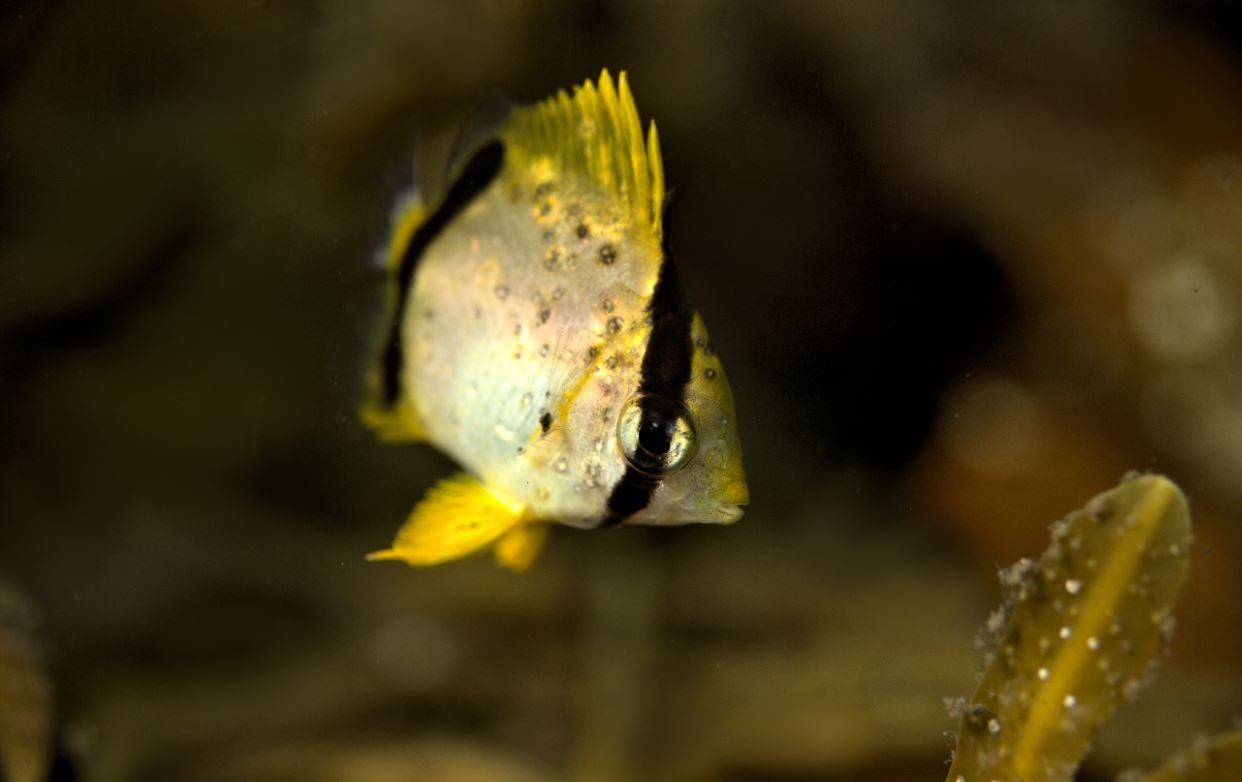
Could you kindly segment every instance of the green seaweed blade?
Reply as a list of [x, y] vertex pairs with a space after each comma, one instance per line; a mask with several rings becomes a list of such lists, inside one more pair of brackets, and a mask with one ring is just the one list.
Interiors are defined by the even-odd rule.
[[1237, 782], [1242, 779], [1242, 731], [1236, 731], [1213, 738], [1199, 741], [1186, 751], [1173, 757], [1159, 769], [1146, 776], [1140, 774], [1123, 776], [1124, 782]]
[[947, 778], [952, 782], [1057, 782], [1070, 780], [1089, 748], [1094, 734], [1123, 701], [1131, 700], [1150, 676], [1159, 653], [1166, 647], [1173, 628], [1172, 608], [1187, 575], [1191, 531], [1186, 499], [1178, 487], [1163, 476], [1131, 477], [1052, 526], [1052, 542], [1038, 561], [1022, 560], [1000, 574], [1007, 601], [987, 625], [994, 636], [976, 692], [961, 715], [955, 757]]

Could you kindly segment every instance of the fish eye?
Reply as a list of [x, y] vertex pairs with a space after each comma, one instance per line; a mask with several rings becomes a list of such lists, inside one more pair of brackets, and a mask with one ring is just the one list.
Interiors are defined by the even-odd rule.
[[689, 411], [679, 401], [660, 395], [638, 395], [627, 401], [618, 419], [618, 444], [627, 463], [639, 471], [650, 476], [660, 476], [674, 472], [683, 467], [693, 454], [697, 440], [695, 428]]

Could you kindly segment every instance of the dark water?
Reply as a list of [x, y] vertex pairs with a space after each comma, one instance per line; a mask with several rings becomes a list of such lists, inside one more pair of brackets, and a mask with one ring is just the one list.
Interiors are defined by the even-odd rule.
[[[1242, 528], [1242, 339], [1242, 47], [1238, 14], [1226, 3], [965, 4], [323, 2], [9, 3], [0, 12], [0, 576], [34, 607], [55, 692], [56, 778], [95, 780], [876, 780], [938, 777], [946, 757], [944, 697], [968, 694], [980, 661], [971, 638], [997, 599], [994, 566], [1042, 551], [1051, 522], [1134, 469], [1166, 472], [1190, 494], [1198, 538], [1173, 650], [1156, 686], [1105, 730], [1084, 778], [1156, 762], [1200, 734], [1226, 730], [1242, 709]], [[753, 501], [736, 527], [558, 533], [532, 573], [516, 578], [481, 558], [425, 572], [363, 562], [364, 553], [386, 544], [415, 498], [454, 467], [429, 447], [383, 447], [357, 421], [355, 411], [382, 296], [373, 262], [393, 201], [417, 169], [434, 178], [464, 118], [494, 95], [531, 102], [605, 68], [628, 71], [641, 113], [658, 121], [671, 197], [670, 244], [734, 384]]]

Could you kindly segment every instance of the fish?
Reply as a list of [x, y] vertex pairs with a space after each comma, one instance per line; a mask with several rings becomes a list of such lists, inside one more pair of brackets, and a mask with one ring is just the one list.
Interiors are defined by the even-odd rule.
[[52, 757], [52, 705], [51, 682], [45, 666], [37, 631], [37, 616], [27, 601], [14, 589], [0, 582], [0, 779], [10, 782], [40, 782], [48, 778]]
[[453, 168], [439, 197], [425, 200], [414, 190], [398, 202], [384, 256], [389, 288], [388, 310], [360, 418], [385, 442], [430, 442], [457, 461], [464, 471], [435, 484], [416, 505], [389, 548], [369, 554], [371, 560], [398, 560], [414, 566], [438, 565], [491, 547], [499, 563], [519, 573], [532, 565], [553, 523], [579, 528], [737, 522], [749, 500], [730, 385], [699, 313], [691, 305], [666, 243], [664, 170], [654, 121], [644, 133], [625, 71], [614, 81], [607, 68], [597, 77], [532, 105], [517, 106]]

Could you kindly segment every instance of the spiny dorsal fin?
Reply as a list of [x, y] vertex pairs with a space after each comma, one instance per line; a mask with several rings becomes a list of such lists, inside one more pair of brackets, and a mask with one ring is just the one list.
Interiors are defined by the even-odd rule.
[[504, 134], [514, 161], [520, 164], [538, 164], [544, 159], [564, 173], [585, 177], [617, 199], [629, 213], [635, 225], [651, 231], [657, 241], [661, 238], [664, 179], [655, 122], [650, 124], [645, 143], [636, 107], [625, 72], [621, 72], [616, 86], [606, 68], [601, 73], [597, 85], [588, 80], [575, 88], [572, 97], [562, 89], [556, 95], [532, 106], [515, 109]]

